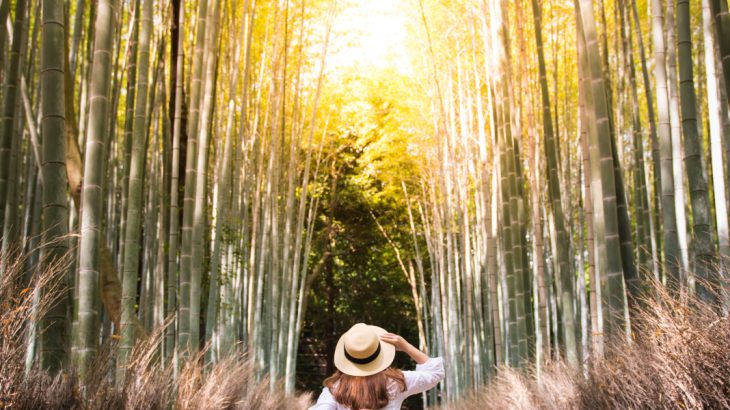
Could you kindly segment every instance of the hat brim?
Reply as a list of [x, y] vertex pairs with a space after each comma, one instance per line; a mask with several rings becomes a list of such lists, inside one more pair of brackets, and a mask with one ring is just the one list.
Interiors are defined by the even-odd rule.
[[[371, 362], [366, 364], [361, 364], [353, 363], [345, 357], [344, 348], [344, 335], [339, 338], [335, 351], [334, 360], [335, 367], [345, 374], [353, 376], [369, 376], [380, 372], [388, 368], [393, 362], [395, 355], [395, 346], [389, 343], [380, 340], [381, 351], [377, 358]], [[388, 332], [379, 327], [368, 325], [379, 337]]]

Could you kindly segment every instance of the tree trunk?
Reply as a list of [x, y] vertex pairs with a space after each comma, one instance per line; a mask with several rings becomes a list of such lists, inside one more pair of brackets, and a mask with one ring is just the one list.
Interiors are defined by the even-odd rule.
[[[630, 107], [632, 120], [634, 165], [633, 175], [634, 185], [634, 216], [636, 220], [636, 232], [639, 274], [649, 272], [653, 269], [654, 250], [652, 246], [652, 236], [651, 232], [652, 220], [652, 213], [649, 201], [644, 163], [645, 159], [643, 146], [642, 129], [635, 67], [633, 55], [633, 47], [631, 36], [631, 30], [626, 26], [630, 26], [627, 7], [622, 7], [621, 13], [619, 17], [623, 27], [620, 32], [622, 39], [622, 50], [628, 70], [628, 82], [630, 90], [631, 102]], [[642, 67], [646, 64], [644, 60]]]
[[535, 32], [537, 45], [540, 85], [542, 100], [544, 138], [545, 143], [545, 158], [547, 170], [550, 202], [554, 217], [558, 244], [556, 257], [561, 286], [560, 293], [562, 304], [561, 312], [563, 325], [563, 334], [566, 356], [570, 365], [574, 367], [578, 367], [578, 361], [574, 313], [574, 282], [567, 247], [569, 242], [566, 229], [562, 207], [562, 198], [558, 170], [558, 155], [556, 139], [553, 129], [550, 112], [550, 103], [547, 82], [547, 77], [542, 42], [540, 9], [536, 0], [532, 0], [532, 4], [535, 24]]
[[[5, 203], [0, 203], [0, 209], [4, 215], [0, 216], [2, 250], [0, 254], [7, 255], [12, 246], [20, 246], [23, 238], [18, 237], [22, 229], [22, 219], [18, 215], [20, 206], [28, 206], [23, 203], [19, 190], [22, 186], [21, 170], [23, 163], [22, 157], [24, 128], [22, 119], [25, 111], [21, 96], [22, 92], [15, 91], [12, 125], [11, 144], [9, 159], [1, 165], [8, 164], [8, 170]], [[16, 58], [19, 62], [17, 83], [14, 88], [20, 87], [20, 82], [28, 48], [28, 19], [27, 7], [24, 0], [15, 4], [23, 10], [16, 10], [17, 17], [14, 32], [14, 42], [19, 39], [21, 45]], [[3, 274], [5, 261], [0, 261], [0, 278]], [[3, 220], [8, 223], [3, 224]]]
[[[19, 101], [18, 86], [22, 69], [21, 50], [23, 43], [24, 27], [26, 16], [26, 0], [20, 0], [16, 2], [15, 19], [13, 25], [13, 35], [8, 72], [3, 85], [2, 116], [0, 120], [0, 164], [0, 225], [3, 235], [3, 249], [7, 248], [7, 242], [12, 242], [18, 227], [15, 218], [8, 220], [4, 219], [6, 202], [13, 206], [16, 194], [7, 188], [15, 182], [8, 179], [12, 167], [18, 163], [11, 158], [17, 158], [20, 141], [13, 138], [16, 121], [16, 113]], [[6, 30], [3, 23], [1, 30]]]
[[693, 221], [693, 247], [695, 251], [695, 270], [699, 280], [697, 284], [697, 293], [702, 300], [713, 303], [717, 300], [717, 292], [719, 288], [719, 281], [712, 265], [717, 260], [711, 230], [709, 197], [706, 176], [702, 161], [702, 139], [697, 125], [696, 106], [696, 98], [694, 84], [691, 39], [689, 0], [677, 0], [677, 19], [680, 96], [685, 153], [685, 165], [688, 177]]
[[[724, 175], [722, 145], [722, 141], [725, 139], [721, 116], [720, 90], [718, 88], [718, 79], [716, 71], [715, 50], [715, 37], [712, 27], [713, 19], [709, 4], [711, 0], [702, 0], [703, 33], [704, 43], [705, 67], [707, 86], [707, 94], [710, 140], [710, 148], [713, 191], [715, 210], [716, 226], [718, 239], [720, 262], [723, 266], [730, 261], [730, 245], [728, 235], [728, 212], [725, 193], [726, 176]], [[725, 116], [730, 115], [726, 110]]]
[[601, 62], [596, 42], [595, 23], [593, 15], [593, 5], [591, 0], [579, 0], [576, 5], [579, 21], [579, 26], [582, 30], [585, 43], [584, 50], [586, 62], [585, 68], [590, 78], [590, 88], [583, 91], [590, 93], [586, 96], [587, 110], [596, 120], [588, 120], [591, 151], [591, 162], [596, 172], [591, 173], [593, 180], [592, 185], [602, 202], [602, 207], [595, 206], [594, 211], [596, 241], [599, 243], [599, 254], [605, 255], [605, 265], [599, 263], [600, 268], [605, 267], [605, 289], [602, 282], [602, 296], [608, 309], [605, 313], [607, 320], [604, 324], [606, 332], [618, 334], [624, 330], [623, 314], [625, 295], [623, 277], [622, 254], [619, 233], [615, 175], [612, 136], [609, 128], [608, 109], [606, 105], [604, 81], [601, 69]]
[[730, 96], [730, 14], [728, 11], [728, 4], [726, 0], [709, 0], [712, 12], [714, 16], [718, 42], [718, 49], [720, 54], [720, 58], [723, 71], [726, 95]]
[[686, 272], [689, 268], [689, 253], [688, 244], [685, 187], [685, 180], [683, 172], [683, 161], [681, 137], [681, 123], [679, 109], [679, 96], [677, 74], [676, 39], [676, 27], [674, 13], [675, 5], [674, 1], [667, 1], [665, 21], [666, 39], [667, 78], [669, 91], [670, 116], [672, 147], [673, 170], [675, 191], [674, 195], [676, 220], [682, 267]]
[[[177, 14], [173, 13], [171, 19], [178, 19], [173, 37], [176, 37], [177, 43], [173, 46], [175, 62], [174, 90], [171, 82], [171, 94], [174, 95], [173, 123], [170, 196], [169, 241], [166, 304], [165, 315], [170, 315], [176, 312], [177, 305], [178, 277], [178, 254], [180, 213], [179, 208], [180, 148], [182, 129], [183, 83], [184, 61], [183, 57], [184, 53], [184, 19], [185, 13], [180, 1], [174, 1], [173, 9]], [[171, 363], [175, 348], [175, 326], [171, 325], [166, 328], [165, 349], [165, 360]], [[178, 323], [182, 320], [178, 316]]]
[[[650, 139], [652, 146], [652, 162], [654, 169], [653, 180], [655, 199], [659, 194], [660, 188], [662, 184], [661, 178], [663, 175], [661, 171], [661, 156], [657, 132], [656, 117], [654, 110], [651, 86], [643, 42], [643, 38], [638, 11], [637, 0], [629, 0], [639, 49], [644, 89], [650, 128]], [[659, 222], [659, 214], [662, 210], [660, 203], [656, 203], [653, 219]], [[654, 257], [659, 258], [658, 253]], [[657, 236], [656, 241], [660, 242]]]
[[674, 183], [672, 152], [671, 127], [669, 113], [669, 106], [665, 60], [664, 35], [662, 8], [662, 0], [652, 0], [652, 9], [653, 19], [652, 30], [656, 64], [654, 68], [656, 84], [657, 104], [659, 116], [659, 134], [661, 167], [660, 172], [662, 221], [664, 249], [664, 262], [671, 276], [671, 286], [676, 288], [680, 283], [679, 269], [680, 263], [680, 254], [677, 230], [674, 196], [675, 192]]
[[[223, 157], [217, 184], [217, 188], [215, 232], [213, 240], [213, 246], [210, 258], [210, 280], [205, 325], [205, 342], [212, 342], [214, 330], [222, 325], [218, 321], [218, 311], [219, 307], [218, 298], [222, 287], [219, 283], [219, 276], [221, 253], [221, 231], [230, 229], [229, 222], [229, 202], [226, 198], [230, 195], [231, 189], [229, 188], [231, 176], [231, 159], [233, 147], [233, 118], [235, 103], [232, 95], [237, 91], [238, 79], [238, 69], [240, 57], [240, 44], [238, 40], [235, 45], [236, 53], [231, 74], [232, 78], [230, 85], [231, 94], [228, 106], [225, 140], [223, 151]], [[213, 363], [215, 353], [211, 347], [206, 354], [206, 363]], [[217, 23], [212, 22], [214, 31]], [[222, 316], [220, 322], [225, 320]], [[246, 7], [244, 3], [244, 11]]]
[[130, 354], [135, 343], [136, 336], [135, 329], [137, 286], [139, 275], [140, 232], [143, 209], [142, 201], [145, 166], [145, 153], [147, 122], [146, 118], [150, 52], [150, 39], [152, 32], [153, 0], [143, 0], [139, 42], [137, 90], [135, 105], [135, 118], [133, 132], [132, 154], [130, 163], [129, 188], [129, 196], [124, 237], [125, 249], [123, 259], [123, 267], [122, 312], [120, 324], [122, 338], [120, 344], [117, 362], [117, 382], [120, 386], [124, 381], [127, 363]]
[[[65, 30], [63, 0], [43, 0], [42, 7], [41, 80], [40, 78], [41, 94], [42, 179], [43, 183], [42, 261], [45, 269], [51, 268], [66, 256], [68, 249], [66, 235], [68, 231], [68, 196], [67, 192], [66, 155], [65, 63], [64, 48]], [[41, 322], [40, 361], [41, 368], [56, 373], [63, 369], [67, 361], [68, 349], [68, 298], [64, 291], [60, 296], [57, 303], [48, 309]], [[64, 266], [60, 266], [63, 286], [67, 284], [68, 277]]]
[[[140, 9], [140, 0], [134, 0], [133, 16], [132, 21], [131, 36], [128, 45], [128, 56], [129, 62], [127, 80], [127, 90], [125, 100], [124, 129], [123, 138], [123, 156], [122, 197], [120, 222], [119, 226], [126, 226], [126, 219], [127, 215], [129, 183], [133, 137], [133, 131], [135, 115], [134, 106], [136, 100], [138, 69], [138, 52]], [[125, 251], [124, 232], [120, 236], [120, 256], [118, 263], [121, 267], [123, 256]]]
[[109, 139], [107, 132], [110, 90], [112, 41], [114, 30], [116, 5], [114, 0], [100, 0], [97, 8], [92, 72], [91, 95], [89, 119], [90, 123], [86, 140], [84, 179], [82, 197], [82, 206], [83, 212], [80, 230], [81, 234], [79, 256], [78, 344], [75, 349], [79, 360], [78, 366], [79, 376], [83, 379], [91, 367], [97, 351], [99, 324], [98, 300], [99, 294], [100, 244], [102, 240], [101, 227], [103, 220], [103, 187], [105, 172], [105, 160], [106, 146]]
[[192, 77], [189, 110], [185, 167], [185, 184], [183, 204], [182, 235], [179, 280], [180, 287], [179, 292], [180, 296], [178, 314], [178, 347], [182, 352], [184, 358], [191, 352], [196, 345], [191, 336], [190, 320], [191, 316], [191, 272], [193, 220], [195, 188], [195, 162], [196, 158], [202, 71], [204, 58], [204, 48], [207, 14], [207, 0], [201, 0], [198, 4], [198, 11], [195, 41], [195, 47], [192, 64]]
[[216, 58], [214, 50], [218, 43], [218, 18], [220, 11], [220, 1], [214, 1], [210, 6], [208, 18], [211, 20], [207, 29], [205, 49], [205, 71], [204, 76], [205, 80], [199, 127], [199, 132], [195, 186], [195, 199], [193, 215], [193, 227], [192, 240], [190, 294], [190, 341], [193, 352], [197, 351], [200, 332], [200, 311], [203, 261], [206, 247], [204, 240], [206, 236], [207, 198], [207, 181], [209, 141], [213, 111], [213, 101], [216, 76]]

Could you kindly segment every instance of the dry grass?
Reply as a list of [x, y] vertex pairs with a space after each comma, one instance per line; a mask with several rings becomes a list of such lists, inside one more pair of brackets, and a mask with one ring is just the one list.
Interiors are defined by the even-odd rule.
[[[2, 315], [0, 322], [0, 407], [25, 408], [68, 408], [67, 403], [72, 402], [75, 395], [71, 385], [65, 377], [52, 378], [45, 374], [33, 371], [26, 375], [25, 362], [28, 336], [31, 329], [30, 323], [44, 314], [63, 293], [63, 269], [67, 264], [67, 260], [61, 260], [50, 265], [45, 272], [35, 275], [27, 274], [26, 269], [30, 257], [14, 252], [0, 259], [3, 270], [0, 274], [0, 311]], [[41, 295], [41, 288], [50, 290]]]
[[[663, 287], [655, 286], [656, 297], [645, 301], [633, 319], [635, 339], [630, 343], [616, 340], [607, 346], [605, 360], [594, 361], [586, 378], [557, 362], [544, 366], [538, 382], [533, 371], [518, 371], [502, 367], [489, 385], [446, 407], [456, 409], [579, 409], [650, 408], [730, 409], [730, 318], [714, 308], [689, 297], [676, 298], [666, 293]], [[160, 365], [158, 354], [164, 329], [159, 329], [137, 344], [132, 354], [124, 385], [118, 388], [113, 382], [115, 345], [103, 346], [85, 384], [71, 372], [52, 377], [37, 369], [25, 370], [25, 360], [30, 323], [55, 302], [62, 288], [61, 273], [67, 261], [60, 261], [29, 280], [23, 273], [27, 260], [22, 256], [3, 257], [5, 269], [0, 281], [0, 408], [40, 409], [305, 409], [311, 404], [311, 395], [287, 396], [279, 388], [271, 392], [268, 379], [256, 380], [252, 363], [243, 356], [233, 356], [205, 369], [201, 354], [184, 364], [177, 378], [170, 369]], [[39, 294], [40, 287], [56, 289], [56, 292]]]
[[455, 403], [442, 406], [447, 409], [517, 409], [521, 410], [532, 409], [579, 409], [580, 387], [576, 382], [577, 378], [572, 370], [559, 363], [554, 363], [543, 367], [538, 383], [534, 369], [524, 370], [518, 370], [506, 367], [500, 367], [494, 379], [487, 385], [469, 394]]
[[614, 341], [607, 345], [605, 360], [592, 363], [587, 376], [568, 370], [562, 364], [550, 364], [543, 370], [539, 382], [532, 371], [519, 371], [503, 368], [489, 385], [472, 393], [458, 402], [444, 406], [449, 409], [674, 409], [730, 409], [730, 318], [719, 310], [686, 295], [680, 298], [669, 295], [663, 286], [654, 286], [656, 298], [644, 301], [633, 319], [633, 342]]
[[664, 287], [655, 286], [656, 299], [646, 301], [634, 320], [635, 340], [631, 343], [613, 343], [608, 352], [607, 359], [592, 368], [588, 380], [581, 383], [581, 403], [583, 407], [596, 408], [629, 408], [650, 407], [655, 408], [730, 409], [730, 318], [711, 306], [689, 297], [675, 298], [669, 295]]
[[[170, 366], [164, 367], [159, 364], [159, 348], [164, 329], [159, 329], [138, 343], [133, 351], [123, 386], [116, 387], [113, 379], [114, 369], [115, 345], [109, 344], [101, 347], [98, 357], [84, 384], [74, 373], [65, 373], [52, 377], [45, 372], [34, 368], [26, 372], [25, 358], [28, 347], [27, 337], [33, 317], [40, 317], [42, 312], [54, 303], [61, 291], [62, 275], [68, 261], [60, 261], [37, 275], [29, 282], [23, 275], [26, 258], [16, 254], [3, 257], [5, 269], [0, 278], [0, 311], [3, 315], [0, 321], [0, 408], [27, 409], [259, 409], [306, 409], [311, 403], [311, 395], [285, 395], [282, 388], [271, 392], [268, 379], [257, 380], [251, 362], [242, 355], [233, 356], [207, 368], [203, 367], [202, 353], [183, 365], [179, 375], [175, 377]], [[33, 294], [42, 288], [54, 288], [55, 292], [46, 293], [34, 302]]]

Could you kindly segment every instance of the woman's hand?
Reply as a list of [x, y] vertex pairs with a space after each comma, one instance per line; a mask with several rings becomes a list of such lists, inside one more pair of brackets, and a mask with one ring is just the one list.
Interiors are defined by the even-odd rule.
[[390, 333], [386, 333], [380, 336], [380, 338], [383, 341], [394, 345], [397, 351], [402, 351], [409, 355], [416, 363], [421, 364], [425, 363], [428, 359], [427, 355], [416, 348], [407, 341], [402, 337], [396, 334]]
[[380, 338], [383, 341], [394, 345], [397, 351], [405, 351], [410, 344], [402, 337], [396, 334], [390, 333], [386, 333], [380, 336]]

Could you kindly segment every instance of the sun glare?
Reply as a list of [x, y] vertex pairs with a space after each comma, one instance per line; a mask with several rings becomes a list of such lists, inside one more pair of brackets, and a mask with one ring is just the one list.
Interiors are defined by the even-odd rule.
[[411, 70], [406, 43], [408, 17], [404, 9], [405, 5], [401, 1], [387, 0], [346, 0], [339, 4], [340, 11], [335, 20], [332, 33], [332, 50], [327, 63], [329, 70], [333, 72], [343, 69], [353, 68], [370, 69], [394, 69], [403, 74], [410, 74]]

